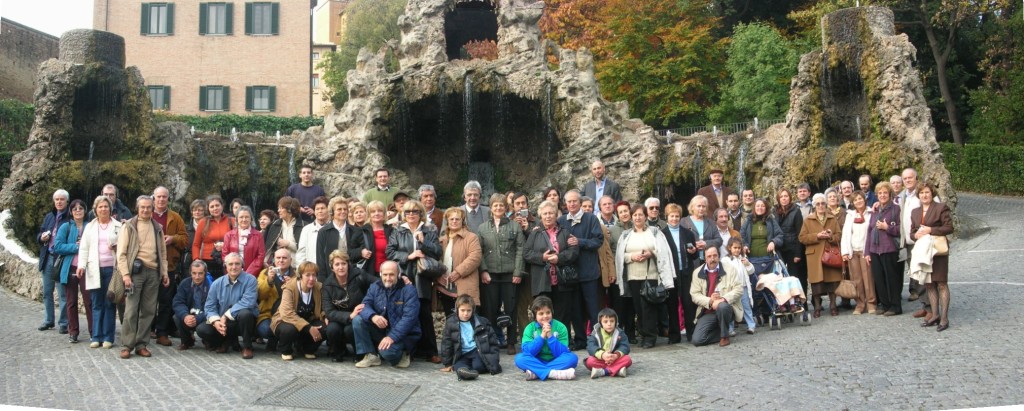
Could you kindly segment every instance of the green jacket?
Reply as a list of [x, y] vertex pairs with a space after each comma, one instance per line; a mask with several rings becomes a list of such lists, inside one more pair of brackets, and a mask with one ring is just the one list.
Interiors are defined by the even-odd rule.
[[[488, 219], [479, 225], [477, 232], [483, 253], [480, 270], [489, 272], [492, 276], [497, 273], [511, 273], [516, 277], [521, 277], [525, 275], [523, 253], [525, 241], [525, 237], [519, 225], [512, 222], [503, 216], [498, 227], [495, 227], [493, 219]], [[510, 281], [510, 279], [499, 279], [499, 281]]]
[[[549, 343], [541, 338], [542, 326], [536, 321], [532, 321], [525, 329], [523, 333], [522, 344], [522, 352], [534, 355], [539, 359], [545, 362], [551, 361], [555, 358]], [[558, 320], [552, 319], [551, 324], [553, 337], [560, 343], [560, 347], [554, 349], [560, 353], [568, 351], [569, 334], [568, 329]]]
[[394, 195], [399, 191], [390, 189], [386, 191], [382, 190], [375, 186], [367, 191], [366, 192], [363, 197], [363, 201], [366, 205], [375, 200], [380, 201], [384, 204], [385, 210], [393, 201]]

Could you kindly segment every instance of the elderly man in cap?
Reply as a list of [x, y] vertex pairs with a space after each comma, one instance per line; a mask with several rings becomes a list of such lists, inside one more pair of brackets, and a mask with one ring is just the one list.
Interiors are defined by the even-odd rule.
[[733, 193], [732, 190], [724, 186], [723, 182], [724, 172], [720, 169], [716, 168], [711, 170], [710, 175], [710, 184], [699, 189], [697, 194], [702, 195], [708, 199], [708, 205], [707, 209], [710, 213], [725, 205], [729, 194]]

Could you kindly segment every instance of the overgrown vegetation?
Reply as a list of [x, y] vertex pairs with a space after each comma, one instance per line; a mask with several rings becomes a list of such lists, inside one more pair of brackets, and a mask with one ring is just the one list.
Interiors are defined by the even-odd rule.
[[[348, 100], [347, 85], [347, 75], [349, 70], [355, 69], [359, 50], [365, 47], [375, 54], [388, 40], [400, 39], [400, 31], [397, 24], [398, 17], [403, 13], [407, 0], [355, 0], [346, 7], [347, 20], [344, 36], [336, 51], [327, 53], [319, 65], [324, 71], [323, 80], [327, 90], [330, 90], [328, 97], [336, 108], [340, 108]], [[389, 69], [397, 68], [397, 62], [392, 53], [389, 53]]]
[[952, 143], [940, 143], [941, 150], [944, 156], [945, 164], [951, 175], [953, 187], [959, 190], [1006, 195], [1024, 195], [1024, 179], [1020, 179], [1024, 172], [1024, 146], [1003, 146], [976, 144], [959, 145]]
[[12, 157], [16, 153], [24, 149], [29, 135], [34, 118], [34, 109], [32, 105], [23, 103], [17, 100], [0, 100], [0, 181], [9, 175]]
[[323, 118], [313, 116], [307, 117], [303, 116], [285, 117], [262, 115], [218, 114], [209, 116], [177, 115], [157, 111], [154, 115], [154, 122], [173, 121], [181, 122], [195, 127], [197, 131], [229, 131], [233, 128], [240, 132], [262, 132], [268, 135], [272, 135], [279, 131], [283, 135], [290, 134], [295, 130], [305, 130], [311, 127], [323, 125]]

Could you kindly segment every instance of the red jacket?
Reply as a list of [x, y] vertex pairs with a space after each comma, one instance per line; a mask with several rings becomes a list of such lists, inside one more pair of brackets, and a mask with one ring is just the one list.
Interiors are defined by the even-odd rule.
[[[249, 231], [249, 236], [243, 254], [243, 266], [246, 272], [254, 276], [258, 276], [263, 266], [265, 255], [265, 249], [263, 237], [260, 232], [252, 226]], [[238, 252], [240, 248], [239, 237], [239, 231], [237, 227], [224, 235], [222, 256], [225, 256], [233, 252]]]

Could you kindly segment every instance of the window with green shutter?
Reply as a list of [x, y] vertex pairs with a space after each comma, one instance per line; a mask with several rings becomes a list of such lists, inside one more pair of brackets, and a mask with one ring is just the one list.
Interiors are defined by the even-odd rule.
[[143, 3], [141, 11], [141, 35], [154, 36], [172, 35], [174, 31], [174, 3]]
[[229, 101], [230, 103], [229, 87], [225, 86], [200, 86], [200, 111], [229, 111]]
[[199, 31], [200, 35], [231, 35], [233, 27], [232, 21], [233, 19], [233, 3], [201, 3], [199, 15]]
[[246, 86], [246, 110], [254, 112], [272, 112], [276, 110], [276, 87], [272, 86]]
[[279, 35], [279, 18], [280, 10], [279, 3], [263, 2], [251, 2], [245, 4], [245, 35]]
[[170, 101], [171, 95], [170, 86], [149, 86], [147, 87], [151, 103], [152, 110], [170, 110]]

